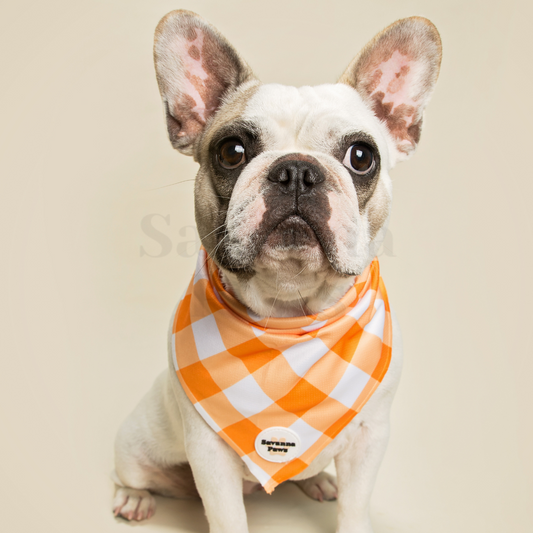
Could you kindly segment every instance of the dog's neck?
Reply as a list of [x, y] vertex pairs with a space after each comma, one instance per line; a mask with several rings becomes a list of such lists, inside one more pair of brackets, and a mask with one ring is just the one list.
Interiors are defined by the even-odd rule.
[[226, 272], [221, 270], [221, 278], [227, 290], [249, 309], [260, 317], [291, 317], [315, 314], [329, 308], [342, 298], [353, 284], [354, 276], [341, 276], [334, 271], [320, 252], [303, 257], [297, 253], [291, 254], [284, 253], [282, 258], [274, 255], [262, 256], [256, 261], [253, 276], [249, 278]]

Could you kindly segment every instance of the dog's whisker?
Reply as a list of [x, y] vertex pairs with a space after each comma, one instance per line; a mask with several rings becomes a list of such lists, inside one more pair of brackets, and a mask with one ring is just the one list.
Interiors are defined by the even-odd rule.
[[203, 239], [209, 236], [214, 233], [221, 228], [222, 228], [227, 225], [225, 224], [227, 223], [223, 223], [223, 224], [219, 226], [209, 233], [199, 238]]
[[304, 308], [305, 302], [301, 294], [299, 289], [297, 289], [298, 294], [299, 296], [299, 300], [300, 306], [302, 310], [302, 315], [305, 316], [308, 314], [305, 310]]
[[196, 274], [200, 273], [198, 272], [204, 269], [209, 259], [213, 259], [213, 257], [216, 252], [223, 242], [229, 235], [230, 234], [226, 234], [209, 254], [207, 251], [207, 255], [206, 259], [200, 268], [200, 269], [197, 270]]
[[[267, 318], [267, 321], [264, 327], [267, 329], [270, 318], [272, 318], [272, 313], [276, 302], [279, 294], [281, 290], [281, 288], [279, 288], [276, 294], [270, 310], [269, 314]], [[276, 282], [277, 284], [277, 279]]]
[[[196, 220], [203, 220], [211, 218], [213, 218], [213, 215], [210, 213], [203, 216], [195, 216]], [[225, 211], [221, 211], [220, 214], [225, 216], [228, 213]]]
[[193, 182], [195, 181], [195, 177], [194, 179], [189, 179], [174, 183], [150, 189], [148, 189], [148, 191], [152, 191], [161, 189], [187, 182]]
[[299, 272], [292, 278], [291, 279], [290, 281], [292, 281], [301, 274], [307, 269], [308, 265], [305, 265], [303, 269]]

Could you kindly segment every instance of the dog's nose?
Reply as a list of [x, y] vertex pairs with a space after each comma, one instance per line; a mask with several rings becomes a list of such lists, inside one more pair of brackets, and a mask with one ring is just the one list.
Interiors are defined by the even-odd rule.
[[311, 162], [303, 160], [291, 160], [285, 160], [274, 166], [268, 174], [268, 180], [279, 185], [283, 192], [294, 194], [304, 194], [311, 191], [317, 185], [323, 182], [325, 178], [319, 167]]

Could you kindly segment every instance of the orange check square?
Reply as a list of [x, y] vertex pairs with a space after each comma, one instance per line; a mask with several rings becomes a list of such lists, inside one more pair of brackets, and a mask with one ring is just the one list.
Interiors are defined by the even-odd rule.
[[255, 450], [255, 437], [260, 431], [260, 429], [248, 419], [244, 419], [223, 429], [223, 432], [233, 441], [234, 441], [245, 454], [249, 454]]
[[319, 365], [312, 367], [307, 373], [305, 377], [307, 381], [319, 389], [326, 394], [330, 394], [344, 374], [349, 364], [346, 361], [333, 351], [330, 351], [322, 357]]
[[285, 358], [281, 353], [268, 364], [262, 366], [252, 374], [258, 383], [260, 383], [263, 390], [272, 400], [276, 401], [282, 397], [296, 385], [301, 378], [294, 372]]
[[[222, 389], [229, 388], [237, 382], [249, 375], [247, 368], [239, 358], [235, 357], [226, 351], [224, 351], [203, 360], [202, 362], [205, 368], [213, 375], [216, 382]], [[219, 369], [224, 369], [224, 371], [220, 373]]]
[[179, 370], [179, 371], [186, 382], [195, 383], [195, 392], [196, 400], [199, 401], [208, 398], [221, 391], [220, 387], [215, 382], [209, 373], [200, 361]]
[[309, 465], [300, 459], [296, 458], [287, 464], [275, 473], [272, 477], [278, 484], [296, 475], [302, 471]]
[[392, 353], [392, 348], [384, 344], [382, 346], [382, 353], [381, 358], [374, 371], [371, 376], [372, 378], [377, 380], [377, 381], [381, 382], [389, 366]]
[[237, 411], [229, 401], [223, 392], [221, 392], [201, 401], [200, 404], [205, 410], [216, 422], [218, 426], [222, 429], [244, 419], [243, 415]]
[[304, 415], [309, 409], [311, 409], [323, 401], [328, 396], [312, 385], [306, 380], [302, 378], [290, 392], [276, 402], [280, 407], [287, 411], [295, 414], [300, 417]]
[[362, 335], [364, 331], [358, 323], [355, 323], [350, 329], [331, 349], [335, 353], [347, 361], [350, 362], [354, 354], [357, 349]]
[[317, 409], [310, 410], [301, 417], [301, 419], [314, 428], [322, 432], [331, 426], [334, 421], [342, 417], [348, 410], [348, 408], [340, 402], [328, 396]]
[[266, 347], [258, 338], [254, 338], [236, 346], [228, 350], [232, 355], [239, 358], [246, 366], [249, 372], [252, 373], [273, 359], [281, 353], [277, 350]]
[[262, 430], [275, 426], [289, 427], [298, 420], [298, 416], [283, 409], [275, 403], [272, 404], [260, 413], [252, 416], [248, 418]]
[[[173, 330], [174, 333], [179, 332], [187, 326], [191, 324], [190, 317], [190, 313], [180, 312], [176, 312]], [[191, 298], [191, 294], [187, 294], [183, 299], [179, 305], [178, 310], [181, 311], [190, 308]]]
[[359, 339], [359, 356], [353, 364], [368, 375], [372, 375], [379, 363], [383, 362], [382, 355], [382, 343], [379, 337], [375, 335], [366, 332], [362, 330], [360, 335], [358, 335]]
[[192, 326], [188, 325], [179, 331], [175, 333], [173, 341], [175, 350], [176, 350], [180, 368], [184, 368], [197, 362], [200, 361], [194, 340], [194, 336]]

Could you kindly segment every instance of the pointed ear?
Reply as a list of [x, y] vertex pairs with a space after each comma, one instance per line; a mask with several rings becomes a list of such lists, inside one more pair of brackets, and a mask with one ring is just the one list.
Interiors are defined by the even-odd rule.
[[185, 10], [178, 10], [168, 13], [159, 23], [155, 31], [154, 57], [157, 80], [166, 111], [168, 132], [172, 145], [177, 149], [189, 155], [193, 152], [194, 143], [203, 130], [209, 118], [215, 114], [225, 96], [241, 84], [254, 78], [250, 69], [224, 37], [212, 26], [196, 14]]
[[420, 17], [412, 17], [397, 21], [378, 34], [349, 65], [338, 82], [353, 86], [374, 112], [386, 125], [396, 143], [399, 154], [399, 160], [406, 159], [416, 146], [419, 140], [424, 109], [429, 99], [437, 79], [440, 67], [442, 50], [440, 36], [434, 25], [427, 19]]

